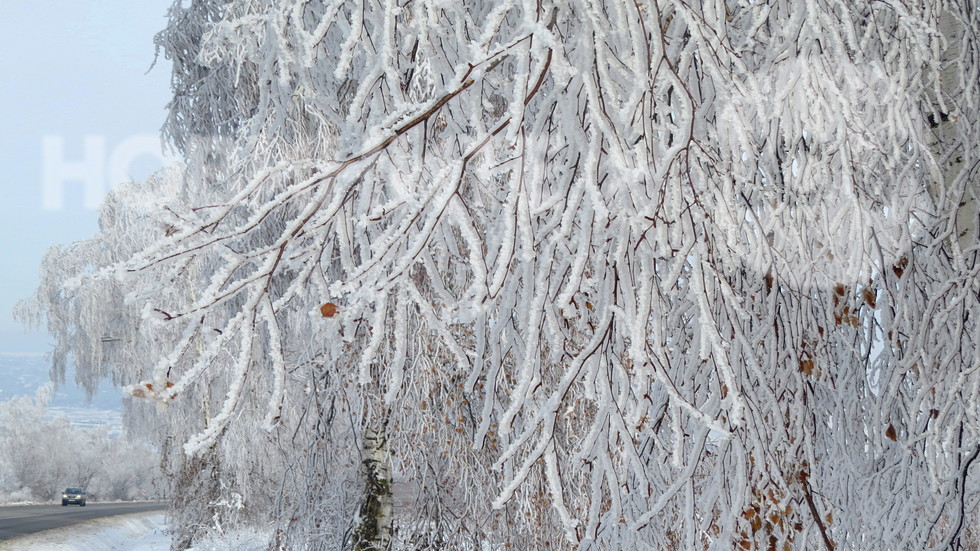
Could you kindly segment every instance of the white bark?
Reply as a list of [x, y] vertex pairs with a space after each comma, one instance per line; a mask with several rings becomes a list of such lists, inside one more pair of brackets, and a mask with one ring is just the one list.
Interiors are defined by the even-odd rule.
[[390, 459], [384, 427], [380, 429], [366, 429], [363, 438], [364, 443], [362, 465], [365, 490], [353, 539], [353, 550], [358, 551], [384, 551], [390, 549], [392, 533], [393, 515], [392, 475], [390, 465]]

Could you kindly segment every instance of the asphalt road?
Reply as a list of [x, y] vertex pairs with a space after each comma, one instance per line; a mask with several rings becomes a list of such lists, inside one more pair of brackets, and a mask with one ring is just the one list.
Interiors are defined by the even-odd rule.
[[0, 541], [45, 530], [62, 527], [102, 517], [134, 513], [166, 510], [167, 504], [163, 502], [138, 502], [104, 503], [90, 502], [84, 507], [75, 505], [63, 506], [59, 503], [47, 505], [25, 505], [0, 507]]

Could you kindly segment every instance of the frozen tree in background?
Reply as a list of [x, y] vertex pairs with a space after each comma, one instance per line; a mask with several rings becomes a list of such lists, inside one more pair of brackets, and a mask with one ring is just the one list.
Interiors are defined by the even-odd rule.
[[49, 420], [47, 406], [53, 394], [51, 384], [40, 387], [34, 396], [19, 396], [0, 403], [0, 502], [56, 502], [66, 484], [84, 487], [92, 501], [145, 499], [159, 494], [161, 480], [156, 452], [146, 439], [134, 441], [110, 436], [106, 427], [88, 428], [72, 425], [67, 417], [61, 415]]
[[[948, 549], [976, 537], [980, 394], [980, 240], [978, 236], [980, 13], [975, 2], [650, 2], [228, 1], [176, 2], [158, 42], [174, 63], [174, 97], [165, 134], [188, 160], [171, 200], [154, 212], [165, 230], [121, 258], [83, 273], [87, 282], [124, 288], [129, 311], [142, 312], [131, 350], [160, 352], [132, 394], [176, 407], [206, 392], [219, 397], [183, 448], [193, 458], [235, 439], [269, 438], [283, 451], [276, 544], [288, 548], [411, 546], [613, 549]], [[64, 330], [71, 351], [97, 350], [90, 337]], [[392, 483], [404, 483], [408, 507], [384, 497]], [[359, 470], [368, 487], [336, 486]]]
[[[118, 185], [100, 208], [100, 231], [94, 238], [50, 249], [42, 263], [42, 284], [33, 298], [21, 305], [20, 314], [27, 322], [37, 322], [36, 315], [43, 312], [49, 330], [58, 342], [52, 354], [52, 377], [62, 383], [69, 354], [76, 365], [76, 383], [94, 393], [101, 378], [109, 378], [117, 385], [131, 385], [150, 376], [159, 359], [167, 355], [179, 334], [166, 333], [169, 327], [144, 320], [138, 293], [147, 292], [116, 279], [98, 275], [174, 230], [167, 220], [171, 216], [173, 203], [190, 199], [181, 193], [181, 171], [176, 167], [158, 173], [146, 181]], [[186, 547], [196, 535], [243, 521], [265, 521], [275, 496], [264, 492], [249, 495], [247, 510], [241, 500], [251, 486], [267, 487], [283, 470], [281, 446], [242, 431], [226, 435], [220, 446], [214, 445], [194, 457], [185, 456], [182, 446], [188, 437], [207, 428], [213, 404], [220, 404], [223, 396], [221, 379], [210, 379], [215, 388], [205, 385], [185, 392], [182, 400], [163, 409], [139, 400], [126, 400], [124, 419], [129, 437], [156, 442], [160, 456], [157, 463], [167, 475], [174, 507], [169, 522], [175, 533], [175, 545]], [[132, 386], [130, 397], [154, 396], [153, 384]], [[172, 293], [193, 296], [194, 292], [185, 281], [173, 282]], [[255, 410], [262, 410], [263, 402], [250, 406]], [[248, 424], [248, 415], [242, 415], [239, 420]]]

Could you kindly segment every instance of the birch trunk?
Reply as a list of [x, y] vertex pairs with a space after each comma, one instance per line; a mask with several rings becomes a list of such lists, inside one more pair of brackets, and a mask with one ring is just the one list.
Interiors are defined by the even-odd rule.
[[[942, 146], [959, 138], [957, 131], [961, 109], [956, 104], [958, 98], [948, 96], [955, 90], [959, 90], [962, 84], [960, 74], [961, 68], [958, 63], [959, 51], [967, 30], [962, 20], [948, 10], [944, 10], [940, 22], [940, 30], [946, 45], [940, 60], [941, 66], [939, 78], [940, 98], [933, 102], [938, 111], [928, 119], [933, 132], [931, 145], [941, 172], [940, 183], [954, 190], [964, 168], [964, 152], [961, 146], [953, 148]], [[980, 192], [977, 181], [967, 181], [963, 187], [958, 206], [955, 211], [955, 239], [960, 251], [966, 250], [975, 245], [980, 237], [980, 212], [978, 212], [977, 197]]]
[[369, 429], [365, 430], [362, 465], [364, 480], [364, 494], [353, 539], [353, 547], [354, 551], [385, 550], [390, 548], [392, 531], [393, 505], [390, 464], [385, 424], [378, 429]]

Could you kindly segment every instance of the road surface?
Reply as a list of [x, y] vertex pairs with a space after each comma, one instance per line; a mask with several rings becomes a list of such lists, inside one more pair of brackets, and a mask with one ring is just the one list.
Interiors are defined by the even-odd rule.
[[0, 541], [45, 530], [62, 527], [102, 517], [125, 514], [166, 510], [167, 504], [163, 502], [134, 502], [106, 503], [90, 502], [84, 507], [74, 505], [64, 506], [60, 504], [7, 506], [0, 507]]

